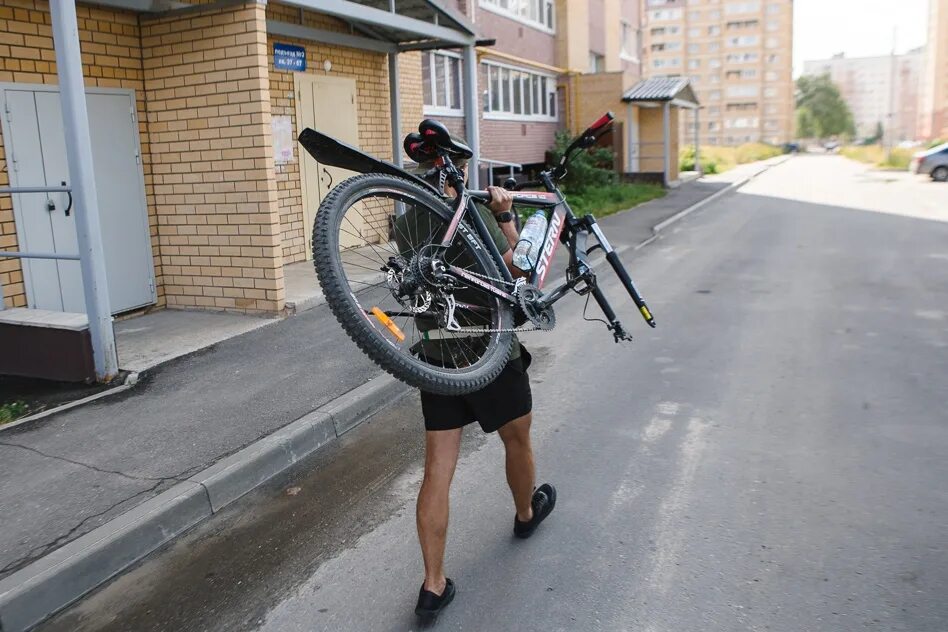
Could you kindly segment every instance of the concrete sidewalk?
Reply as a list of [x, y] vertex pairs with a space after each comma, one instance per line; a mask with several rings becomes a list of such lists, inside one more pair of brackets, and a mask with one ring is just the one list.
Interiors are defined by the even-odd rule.
[[[5, 519], [0, 535], [0, 630], [22, 630], [62, 607], [285, 468], [341, 434], [408, 390], [378, 370], [345, 336], [325, 304], [305, 312], [216, 343], [203, 352], [173, 360], [146, 374], [135, 387], [115, 396], [12, 428], [0, 434], [0, 503]], [[633, 247], [653, 237], [653, 226], [741, 183], [765, 167], [757, 164], [686, 184], [633, 211], [605, 218], [601, 223], [615, 249]]]

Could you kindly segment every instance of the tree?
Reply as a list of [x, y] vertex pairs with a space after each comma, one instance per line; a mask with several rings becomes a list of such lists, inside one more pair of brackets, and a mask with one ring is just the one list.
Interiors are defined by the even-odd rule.
[[796, 137], [806, 139], [818, 137], [817, 128], [817, 123], [812, 113], [808, 108], [804, 106], [797, 109], [796, 114]]
[[812, 133], [811, 137], [822, 138], [841, 135], [852, 136], [856, 134], [851, 111], [841, 96], [839, 90], [827, 74], [816, 76], [801, 76], [797, 81], [797, 91], [796, 96], [798, 135], [803, 136], [800, 127], [802, 117], [806, 130]]

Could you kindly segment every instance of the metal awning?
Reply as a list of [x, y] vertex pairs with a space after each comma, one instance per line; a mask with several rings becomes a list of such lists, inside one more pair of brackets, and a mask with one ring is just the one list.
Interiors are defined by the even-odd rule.
[[700, 105], [688, 79], [683, 77], [655, 77], [641, 81], [625, 92], [622, 97], [623, 101], [628, 103], [649, 104], [655, 104], [669, 102], [673, 105], [689, 109], [698, 109]]
[[[384, 52], [444, 48], [456, 48], [476, 44], [476, 28], [459, 12], [432, 0], [362, 0], [282, 0], [282, 3], [332, 16], [350, 25], [351, 33], [334, 33], [318, 31], [318, 40], [334, 39], [331, 43]], [[267, 20], [268, 31], [277, 34], [317, 39], [313, 29]]]

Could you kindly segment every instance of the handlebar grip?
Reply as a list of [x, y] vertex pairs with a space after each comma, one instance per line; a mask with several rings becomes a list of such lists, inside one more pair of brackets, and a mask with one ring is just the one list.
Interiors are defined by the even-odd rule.
[[594, 133], [614, 120], [614, 116], [612, 112], [607, 112], [598, 119], [588, 128], [587, 133]]

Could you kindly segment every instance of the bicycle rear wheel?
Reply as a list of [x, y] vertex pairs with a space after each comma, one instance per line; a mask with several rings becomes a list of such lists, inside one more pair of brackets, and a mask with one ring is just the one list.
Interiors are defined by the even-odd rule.
[[[494, 380], [506, 364], [511, 346], [513, 319], [511, 306], [487, 290], [431, 272], [438, 260], [464, 269], [500, 288], [505, 282], [483, 244], [464, 222], [449, 250], [438, 247], [452, 214], [441, 200], [414, 183], [388, 175], [368, 174], [349, 178], [338, 185], [324, 198], [315, 218], [312, 243], [314, 266], [328, 305], [348, 335], [377, 364], [397, 378], [423, 390], [449, 396], [477, 391]], [[463, 332], [448, 331], [451, 322], [467, 330]]]

